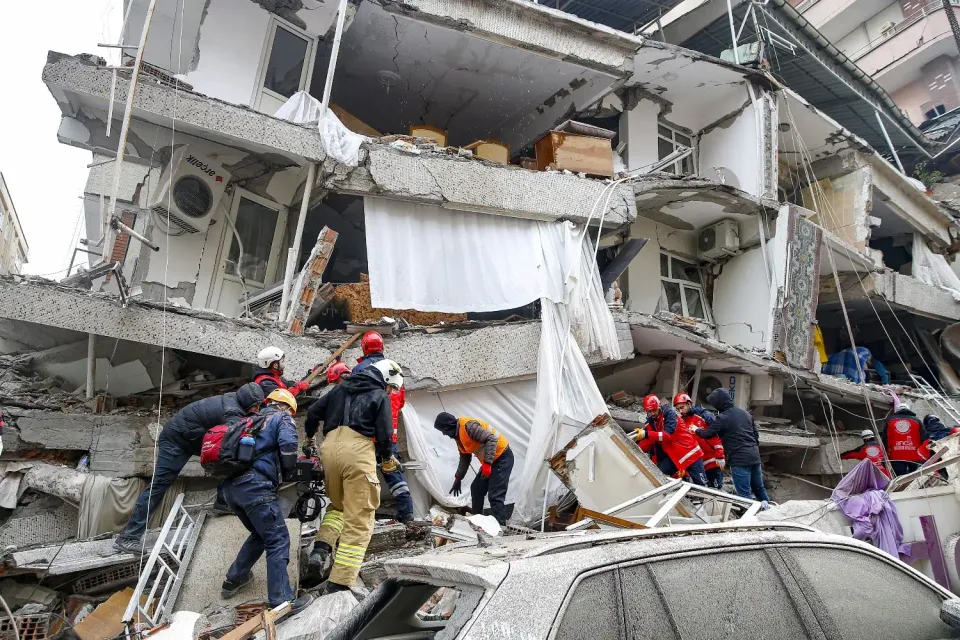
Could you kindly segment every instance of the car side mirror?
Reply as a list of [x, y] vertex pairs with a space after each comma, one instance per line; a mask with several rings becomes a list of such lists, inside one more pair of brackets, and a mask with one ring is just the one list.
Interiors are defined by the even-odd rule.
[[960, 630], [960, 598], [953, 598], [942, 603], [940, 613], [940, 619], [953, 629]]

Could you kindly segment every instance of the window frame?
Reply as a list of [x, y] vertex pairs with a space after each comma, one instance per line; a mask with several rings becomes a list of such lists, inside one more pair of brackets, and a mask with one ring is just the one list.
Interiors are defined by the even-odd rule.
[[224, 280], [240, 283], [240, 278], [234, 273], [228, 272], [227, 265], [233, 244], [236, 239], [232, 227], [236, 225], [241, 199], [245, 199], [277, 212], [277, 221], [267, 262], [267, 268], [265, 273], [264, 282], [244, 279], [245, 284], [254, 288], [262, 289], [276, 280], [276, 275], [280, 261], [280, 250], [286, 230], [288, 208], [278, 203], [262, 197], [241, 188], [235, 188], [229, 212], [230, 219], [225, 226], [225, 240], [222, 244], [222, 248], [218, 268], [220, 277]]
[[259, 63], [250, 106], [257, 111], [261, 110], [264, 95], [285, 103], [289, 98], [265, 87], [265, 78], [277, 31], [282, 28], [307, 41], [307, 48], [304, 55], [304, 61], [298, 91], [306, 91], [312, 77], [318, 47], [319, 37], [311, 36], [306, 32], [298, 27], [274, 14], [271, 14]]
[[[671, 144], [673, 152], [677, 150], [677, 145], [688, 146], [677, 142], [676, 136], [680, 135], [690, 140], [690, 147], [693, 151], [691, 155], [686, 159], [678, 161], [660, 170], [663, 171], [668, 171], [677, 175], [684, 176], [698, 175], [698, 147], [696, 137], [681, 130], [675, 126], [669, 124], [662, 120], [657, 120], [657, 128], [658, 148], [659, 146], [659, 141], [663, 140]], [[660, 126], [668, 130], [672, 133], [669, 138], [663, 135], [660, 130]], [[689, 160], [691, 169], [688, 173], [683, 170], [683, 164]], [[658, 152], [658, 161], [663, 159], [659, 157], [659, 149]]]
[[[660, 299], [664, 298], [665, 294], [662, 282], [668, 282], [678, 284], [680, 291], [682, 313], [683, 317], [689, 317], [708, 324], [713, 324], [712, 311], [708, 302], [702, 278], [697, 263], [681, 256], [661, 249], [659, 254], [668, 258], [668, 267], [669, 277], [659, 274], [660, 290]], [[673, 259], [698, 267], [698, 283], [694, 283], [684, 279], [674, 277], [672, 266]], [[685, 287], [698, 291], [703, 309], [705, 318], [698, 318], [689, 314], [685, 291]], [[660, 309], [659, 299], [657, 312], [674, 313], [668, 309]]]

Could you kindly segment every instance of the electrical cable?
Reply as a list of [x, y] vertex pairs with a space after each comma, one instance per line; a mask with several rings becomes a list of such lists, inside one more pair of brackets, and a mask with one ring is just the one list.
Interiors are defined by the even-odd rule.
[[9, 617], [14, 635], [14, 640], [20, 640], [19, 627], [17, 620], [14, 616], [5, 600], [1, 595], [0, 598], [0, 604]]

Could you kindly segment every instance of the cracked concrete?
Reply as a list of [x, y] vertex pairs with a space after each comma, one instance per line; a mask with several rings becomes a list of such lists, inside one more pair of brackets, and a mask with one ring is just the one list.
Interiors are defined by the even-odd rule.
[[[541, 172], [437, 152], [423, 151], [417, 156], [380, 143], [365, 144], [367, 154], [358, 168], [345, 168], [330, 161], [325, 162], [317, 186], [329, 190], [363, 196], [369, 195], [408, 200], [458, 209], [487, 212], [539, 220], [569, 220], [582, 224], [586, 222], [595, 203], [607, 186], [607, 182], [559, 172]], [[633, 193], [629, 186], [620, 185], [612, 198], [604, 219], [604, 226], [616, 228], [636, 218]], [[594, 218], [598, 220], [602, 212], [597, 211]]]

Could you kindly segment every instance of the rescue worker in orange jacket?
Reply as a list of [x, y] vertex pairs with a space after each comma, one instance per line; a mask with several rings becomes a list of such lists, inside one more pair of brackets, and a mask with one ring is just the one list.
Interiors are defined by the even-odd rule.
[[656, 395], [650, 394], [643, 399], [643, 408], [647, 416], [647, 428], [637, 430], [637, 443], [645, 439], [650, 439], [661, 446], [665, 454], [657, 463], [661, 471], [669, 476], [681, 478], [688, 474], [696, 485], [707, 486], [707, 479], [703, 462], [704, 455], [689, 429], [671, 406], [663, 406]]
[[840, 455], [841, 459], [863, 460], [865, 459], [869, 460], [885, 475], [889, 477], [889, 473], [884, 465], [884, 453], [872, 430], [867, 429], [862, 431], [860, 435], [863, 439], [863, 443], [857, 447]]
[[[704, 456], [703, 460], [707, 482], [707, 486], [722, 491], [723, 483], [723, 470], [725, 466], [725, 459], [722, 441], [718, 435], [705, 439], [692, 432]], [[692, 400], [687, 393], [678, 393], [673, 400], [673, 404], [687, 426], [705, 430], [714, 419], [713, 414], [699, 407], [695, 410]]]
[[928, 437], [925, 427], [915, 414], [906, 403], [900, 403], [886, 424], [881, 434], [894, 473], [899, 476], [916, 470], [926, 459], [922, 452], [922, 446]]
[[436, 417], [434, 427], [442, 433], [455, 440], [460, 454], [459, 464], [455, 474], [455, 480], [450, 493], [458, 497], [461, 492], [461, 483], [470, 467], [471, 457], [475, 456], [480, 463], [480, 471], [471, 484], [472, 512], [476, 514], [483, 514], [484, 497], [489, 499], [492, 514], [501, 525], [506, 525], [507, 513], [505, 502], [510, 477], [514, 463], [514, 456], [505, 437], [483, 420], [467, 417], [457, 417], [449, 413], [443, 412]]

